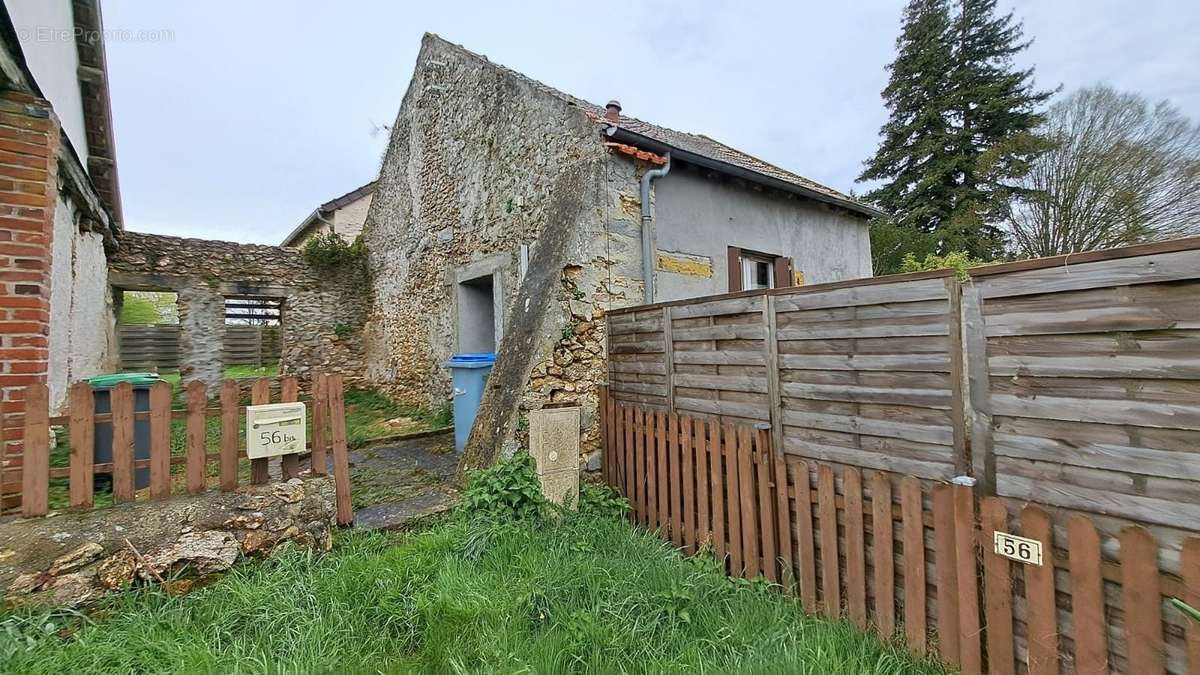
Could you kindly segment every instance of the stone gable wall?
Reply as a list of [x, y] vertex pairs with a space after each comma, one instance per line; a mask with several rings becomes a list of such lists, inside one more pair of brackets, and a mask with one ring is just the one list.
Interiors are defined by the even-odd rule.
[[[513, 450], [528, 443], [524, 413], [552, 404], [579, 404], [582, 408], [582, 462], [597, 463], [597, 386], [605, 381], [602, 314], [607, 308], [641, 300], [638, 180], [644, 167], [609, 154], [598, 126], [583, 111], [528, 80], [433, 36], [427, 36], [395, 124], [364, 231], [373, 282], [373, 302], [366, 336], [367, 378], [414, 404], [437, 407], [450, 399], [450, 376], [443, 364], [457, 349], [456, 283], [468, 271], [491, 265], [503, 297], [503, 338], [470, 444]], [[521, 274], [522, 245], [528, 247], [528, 266]], [[633, 199], [633, 212], [621, 204]]]

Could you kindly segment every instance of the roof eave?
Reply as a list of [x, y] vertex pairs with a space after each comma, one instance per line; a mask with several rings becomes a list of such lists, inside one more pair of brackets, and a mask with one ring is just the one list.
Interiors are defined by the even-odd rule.
[[317, 220], [320, 215], [320, 209], [316, 209], [298, 226], [290, 233], [285, 238], [280, 245], [282, 247], [292, 247], [293, 242], [297, 239]]
[[883, 212], [855, 201], [840, 199], [776, 178], [703, 155], [699, 155], [616, 125], [606, 125], [608, 135], [618, 141], [632, 144], [644, 149], [661, 154], [670, 153], [672, 158], [765, 186], [845, 209], [855, 214], [870, 218], [884, 216]]

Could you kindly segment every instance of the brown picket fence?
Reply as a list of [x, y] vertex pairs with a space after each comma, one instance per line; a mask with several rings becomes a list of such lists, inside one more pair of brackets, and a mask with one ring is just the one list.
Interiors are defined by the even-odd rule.
[[[1121, 531], [1118, 556], [1103, 552], [1096, 527], [1087, 516], [1071, 515], [1064, 525], [1053, 522], [1054, 512], [1026, 503], [1014, 520], [1007, 501], [993, 496], [978, 501], [973, 487], [785, 455], [773, 446], [769, 425], [749, 426], [620, 403], [601, 388], [602, 478], [630, 501], [634, 522], [665, 537], [687, 554], [710, 549], [734, 577], [763, 577], [796, 594], [806, 611], [850, 620], [857, 626], [903, 642], [917, 654], [932, 653], [966, 673], [1011, 673], [1200, 672], [1200, 624], [1186, 619], [1168, 600], [1175, 597], [1200, 607], [1200, 537], [1183, 544], [1178, 575], [1160, 571], [1158, 545], [1149, 530], [1135, 525]], [[1044, 557], [1042, 566], [1020, 564], [994, 553], [993, 532], [1002, 531], [1042, 542]], [[1065, 530], [1066, 548], [1055, 545], [1055, 527]]]
[[[95, 413], [95, 391], [84, 381], [71, 386], [66, 415], [50, 416], [46, 384], [29, 385], [18, 398], [24, 401], [22, 413], [8, 413], [0, 422], [5, 452], [1, 482], [9, 496], [19, 498], [19, 513], [27, 518], [47, 515], [51, 479], [68, 479], [70, 509], [92, 509], [96, 474], [111, 475], [113, 503], [131, 502], [139, 498], [135, 485], [135, 471], [149, 468], [149, 485], [143, 496], [153, 499], [167, 498], [173, 493], [172, 466], [183, 465], [185, 479], [176, 490], [194, 495], [207, 490], [209, 466], [217, 465], [219, 489], [231, 492], [239, 487], [239, 460], [247, 457], [238, 425], [247, 408], [242, 402], [242, 384], [237, 380], [225, 379], [219, 388], [219, 405], [211, 408], [206, 384], [195, 380], [184, 386], [186, 407], [172, 409], [172, 384], [160, 380], [149, 387], [149, 411], [135, 411], [134, 386], [124, 381], [110, 390], [111, 413]], [[294, 377], [254, 379], [249, 388], [250, 405], [304, 400], [313, 413], [308, 447], [312, 474], [327, 475], [329, 455], [333, 460], [338, 524], [349, 525], [352, 521], [343, 380], [341, 375], [319, 375], [312, 378], [310, 395], [301, 399], [300, 381]], [[51, 466], [50, 428], [56, 426], [66, 427], [69, 440], [68, 466]], [[112, 426], [112, 463], [94, 462], [96, 427], [107, 424]], [[135, 421], [148, 420], [150, 444], [148, 459], [135, 459]], [[171, 441], [173, 420], [186, 420], [185, 454], [172, 456]], [[281, 480], [300, 477], [300, 454], [289, 454], [279, 458]], [[253, 459], [250, 464], [250, 484], [264, 484], [270, 482], [269, 459]], [[210, 419], [220, 419], [220, 452], [208, 452], [208, 428]]]

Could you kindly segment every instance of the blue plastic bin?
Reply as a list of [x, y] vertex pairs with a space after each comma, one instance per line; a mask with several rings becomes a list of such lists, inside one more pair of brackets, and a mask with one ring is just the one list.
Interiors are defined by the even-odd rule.
[[485, 353], [461, 353], [453, 355], [445, 365], [452, 371], [453, 401], [453, 416], [455, 432], [455, 450], [461, 453], [464, 449], [476, 417], [486, 382], [495, 361], [495, 352]]

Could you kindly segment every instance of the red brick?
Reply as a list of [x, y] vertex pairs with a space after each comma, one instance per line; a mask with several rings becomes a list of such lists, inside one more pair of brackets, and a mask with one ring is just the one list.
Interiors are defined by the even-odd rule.
[[[18, 309], [11, 312], [11, 318], [16, 320], [29, 321], [29, 320], [36, 321], [49, 322], [49, 311], [47, 306], [47, 309]], [[4, 304], [1, 300], [0, 305]]]
[[42, 158], [47, 158], [49, 155], [49, 148], [43, 135], [43, 141], [39, 143], [24, 142], [16, 140], [0, 137], [0, 150], [5, 150], [26, 155], [31, 155]]
[[10, 126], [11, 127], [46, 132], [50, 130], [53, 124], [52, 120], [48, 118], [34, 117], [28, 115], [10, 112], [0, 112], [0, 125]]
[[45, 275], [40, 272], [36, 272], [9, 270], [0, 270], [0, 282], [19, 282], [23, 281], [36, 282], [45, 282]]
[[9, 362], [8, 367], [9, 372], [15, 374], [37, 374], [47, 372], [47, 361], [17, 361]]
[[0, 254], [4, 254], [18, 256], [42, 256], [48, 253], [47, 247], [43, 245], [41, 246], [29, 244], [9, 243], [4, 243], [0, 242]]
[[13, 336], [8, 338], [12, 347], [39, 347], [48, 348], [48, 338], [41, 336]]
[[[39, 378], [34, 374], [0, 374], [0, 387], [24, 387], [38, 382]], [[24, 398], [22, 391], [22, 399]]]
[[7, 334], [48, 334], [48, 326], [37, 322], [32, 322], [4, 321], [0, 323], [0, 333]]
[[46, 298], [26, 296], [6, 295], [8, 296], [0, 296], [0, 307], [9, 308], [21, 308], [48, 309], [49, 303]]
[[18, 204], [32, 206], [45, 207], [49, 205], [49, 198], [45, 195], [35, 195], [19, 192], [6, 192], [0, 191], [0, 203], [13, 204]]
[[[38, 157], [0, 149], [0, 164], [9, 165], [14, 165], [19, 167], [38, 168], [46, 169], [48, 163], [47, 159], [43, 157]], [[4, 169], [0, 169], [1, 175]]]
[[31, 220], [37, 220], [43, 222], [47, 221], [47, 212], [44, 208], [5, 204], [0, 201], [0, 216], [6, 216], [16, 218]]
[[42, 182], [48, 181], [49, 177], [48, 171], [44, 168], [19, 167], [15, 166], [0, 166], [0, 174], [8, 178], [16, 180], [26, 180]]
[[0, 138], [4, 138], [29, 143], [45, 143], [47, 138], [45, 132], [2, 126], [0, 126]]
[[0, 240], [4, 240], [4, 235], [7, 235], [17, 242], [33, 244], [44, 247], [48, 246], [48, 239], [46, 235], [42, 233], [38, 233], [20, 232], [14, 233], [0, 229]]
[[48, 349], [44, 348], [6, 348], [0, 349], [0, 361], [15, 360], [43, 360], [48, 358]]
[[36, 232], [45, 232], [48, 228], [48, 222], [44, 219], [25, 219], [6, 217], [0, 216], [0, 229], [5, 229], [17, 231]]
[[38, 270], [47, 269], [46, 260], [35, 258], [13, 258], [13, 264], [14, 266], [21, 269]]

